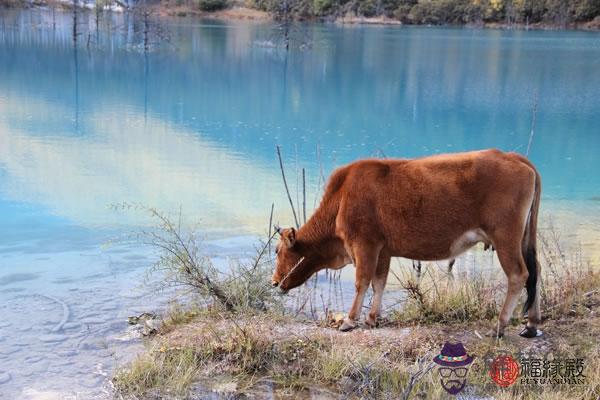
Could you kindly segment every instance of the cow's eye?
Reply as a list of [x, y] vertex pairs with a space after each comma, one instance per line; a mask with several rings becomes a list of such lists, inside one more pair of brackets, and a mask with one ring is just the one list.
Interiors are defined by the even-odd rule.
[[276, 256], [278, 253], [278, 249], [276, 246], [275, 251]]

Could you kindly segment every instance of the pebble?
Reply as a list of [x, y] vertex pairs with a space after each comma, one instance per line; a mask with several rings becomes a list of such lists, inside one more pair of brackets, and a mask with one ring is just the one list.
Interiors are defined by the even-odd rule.
[[105, 320], [100, 318], [95, 318], [91, 317], [89, 318], [85, 318], [80, 320], [81, 323], [84, 324], [101, 324], [105, 323]]
[[221, 394], [229, 393], [233, 393], [236, 392], [237, 388], [237, 384], [234, 382], [225, 382], [217, 384], [213, 388], [213, 392]]
[[4, 350], [0, 352], [0, 358], [6, 358], [6, 357], [15, 353], [21, 350], [20, 348], [14, 348], [10, 349]]
[[144, 329], [142, 333], [144, 335], [150, 335], [155, 333], [159, 330], [162, 325], [162, 321], [157, 319], [149, 319], [144, 321]]
[[22, 332], [26, 332], [32, 330], [32, 326], [29, 326], [26, 325], [22, 326], [18, 328], [17, 327], [17, 331]]
[[141, 338], [142, 334], [143, 327], [139, 325], [134, 325], [136, 326], [131, 326], [129, 327], [122, 333], [113, 337], [114, 342], [115, 341], [124, 342], [135, 340]]
[[82, 342], [78, 347], [82, 350], [103, 350], [104, 348], [102, 344], [98, 339], [95, 339], [91, 338], [93, 339], [88, 339]]
[[78, 384], [84, 387], [92, 389], [98, 387], [104, 382], [105, 378], [104, 376], [100, 375], [96, 375], [96, 376], [89, 374], [84, 377], [82, 377], [78, 380]]
[[59, 357], [72, 357], [78, 354], [77, 351], [73, 350], [63, 350], [65, 351], [60, 351], [56, 353]]
[[25, 360], [29, 363], [35, 363], [41, 361], [44, 357], [36, 355], [31, 355], [33, 356], [29, 356], [25, 357]]
[[56, 343], [65, 341], [68, 337], [66, 335], [52, 334], [46, 334], [48, 335], [43, 335], [39, 336], [39, 340], [45, 343]]
[[38, 375], [47, 371], [50, 364], [48, 360], [42, 360], [38, 362], [32, 362], [28, 364], [27, 368], [20, 371], [20, 374], [26, 376], [33, 376]]
[[9, 373], [5, 372], [0, 372], [0, 384], [3, 384], [11, 380], [11, 376]]
[[127, 324], [125, 321], [120, 320], [118, 321], [114, 321], [109, 324], [109, 328], [113, 330], [116, 330], [121, 331], [126, 328]]

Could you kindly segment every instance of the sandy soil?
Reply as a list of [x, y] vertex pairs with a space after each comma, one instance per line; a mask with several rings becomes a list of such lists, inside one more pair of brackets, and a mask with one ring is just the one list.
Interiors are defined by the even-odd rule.
[[229, 20], [272, 21], [272, 17], [266, 12], [238, 5], [222, 10], [211, 12], [207, 12], [188, 6], [172, 6], [163, 4], [157, 7], [159, 14], [165, 16], [177, 16], [181, 17], [186, 16], [193, 16]]

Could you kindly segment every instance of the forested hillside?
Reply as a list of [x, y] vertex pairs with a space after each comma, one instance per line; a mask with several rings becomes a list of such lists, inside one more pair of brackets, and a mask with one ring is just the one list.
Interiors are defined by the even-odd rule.
[[408, 24], [470, 24], [496, 22], [509, 24], [514, 23], [525, 24], [546, 23], [556, 25], [565, 25], [570, 23], [591, 21], [600, 15], [600, 0], [577, 0], [571, 1], [559, 0], [371, 0], [253, 0], [253, 6], [266, 11], [280, 13], [288, 9], [298, 18], [327, 17], [339, 17], [349, 14], [366, 17], [383, 16], [399, 20]]
[[[477, 25], [492, 24], [553, 27], [560, 28], [573, 26], [600, 30], [600, 0], [410, 0], [128, 0], [75, 0], [80, 6], [117, 4], [126, 8], [134, 8], [139, 4], [162, 7], [170, 15], [184, 15], [196, 12], [206, 13], [234, 7], [264, 11], [281, 20], [334, 20], [340, 18], [352, 18], [356, 19], [378, 17], [407, 24], [423, 25]], [[68, 8], [73, 1], [49, 0], [0, 0], [0, 7], [19, 7], [37, 5], [58, 5]]]

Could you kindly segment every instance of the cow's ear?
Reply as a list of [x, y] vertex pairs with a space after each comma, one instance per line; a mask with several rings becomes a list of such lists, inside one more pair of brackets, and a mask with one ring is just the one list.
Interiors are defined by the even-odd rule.
[[296, 231], [293, 227], [288, 229], [283, 230], [282, 234], [282, 238], [285, 244], [288, 248], [292, 248], [294, 245], [296, 241]]

